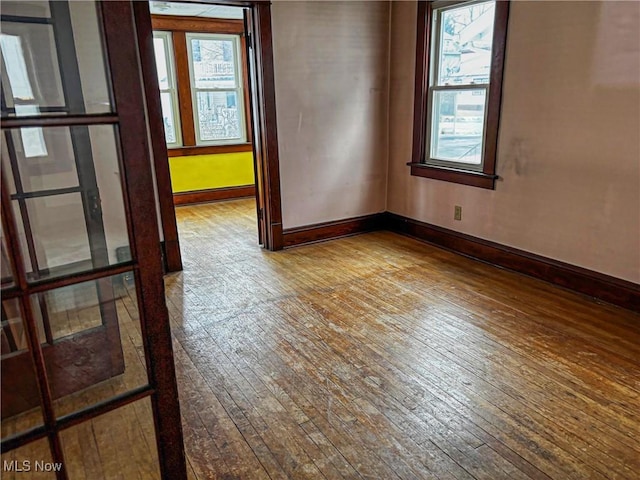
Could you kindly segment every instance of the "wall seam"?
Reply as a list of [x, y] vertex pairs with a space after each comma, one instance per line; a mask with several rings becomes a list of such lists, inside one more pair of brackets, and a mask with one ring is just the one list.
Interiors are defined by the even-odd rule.
[[390, 123], [391, 115], [391, 103], [390, 99], [391, 95], [391, 61], [392, 39], [392, 27], [393, 5], [393, 0], [389, 0], [388, 28], [388, 35], [387, 68], [387, 91], [386, 114], [386, 168], [384, 197], [384, 213], [388, 210], [390, 164], [391, 156], [391, 127]]

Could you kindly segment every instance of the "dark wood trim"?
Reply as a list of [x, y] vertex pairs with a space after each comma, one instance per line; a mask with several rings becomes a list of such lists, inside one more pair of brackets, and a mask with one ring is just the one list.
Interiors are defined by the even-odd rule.
[[436, 167], [420, 163], [410, 163], [411, 169], [411, 175], [440, 180], [488, 189], [494, 189], [496, 180], [499, 176], [477, 172], [458, 170], [452, 168], [442, 167]]
[[160, 470], [163, 479], [187, 480], [187, 473], [180, 410], [168, 311], [166, 305], [163, 278], [163, 266], [154, 192], [154, 183], [151, 173], [150, 146], [148, 142], [147, 126], [144, 120], [145, 100], [140, 74], [139, 51], [136, 45], [135, 19], [131, 2], [100, 2], [115, 101], [123, 134], [119, 137], [123, 162], [125, 202], [128, 212], [131, 252], [133, 260], [144, 267], [135, 271], [136, 290], [149, 381], [155, 392], [151, 395]]
[[179, 114], [181, 121], [182, 144], [186, 146], [196, 146], [196, 138], [194, 120], [194, 111], [192, 94], [191, 90], [190, 75], [188, 61], [188, 52], [185, 32], [173, 32], [172, 37], [176, 79], [179, 108]]
[[326, 222], [288, 229], [285, 229], [283, 233], [284, 239], [284, 248], [334, 239], [383, 229], [385, 223], [386, 217], [384, 213], [378, 213], [363, 216], [334, 221]]
[[239, 19], [228, 19], [163, 15], [151, 15], [152, 26], [154, 30], [192, 32], [204, 33], [237, 34], [242, 34], [244, 30], [243, 20]]
[[386, 217], [386, 227], [391, 231], [416, 238], [465, 256], [549, 282], [556, 285], [632, 310], [640, 312], [640, 285], [603, 274], [507, 246], [387, 212]]
[[265, 234], [262, 240], [265, 248], [274, 251], [282, 249], [284, 245], [282, 218], [276, 107], [270, 3], [256, 1], [251, 12], [250, 31], [253, 56], [251, 65], [255, 66], [253, 74], [255, 78], [254, 104], [252, 111], [257, 121], [254, 125], [254, 154], [258, 189], [257, 193], [258, 205], [262, 210], [261, 218], [265, 226]]
[[507, 36], [508, 20], [510, 1], [495, 1], [494, 33], [493, 37], [490, 82], [488, 93], [487, 108], [487, 118], [485, 128], [484, 158], [483, 173], [488, 174], [495, 174], [496, 170], [497, 150], [502, 94], [503, 75]]
[[501, 104], [503, 72], [510, 1], [496, 1], [491, 69], [487, 103], [487, 114], [483, 152], [484, 162], [482, 172], [465, 171], [459, 168], [442, 167], [433, 165], [426, 165], [427, 153], [426, 139], [429, 89], [430, 79], [430, 41], [433, 12], [432, 1], [418, 1], [414, 97], [414, 115], [412, 152], [411, 175], [489, 189], [495, 189], [496, 156]]
[[[153, 161], [156, 183], [160, 192], [171, 188], [171, 181], [163, 123], [158, 80], [154, 55], [152, 28], [150, 19], [148, 2], [133, 2], [143, 79], [145, 87], [145, 97], [148, 115], [149, 131], [153, 155]], [[171, 195], [158, 195], [160, 214], [164, 239], [164, 265], [167, 272], [182, 271], [182, 263], [173, 198]]]
[[253, 147], [251, 143], [242, 143], [244, 144], [222, 145], [199, 146], [191, 147], [180, 147], [167, 149], [168, 157], [191, 156], [199, 155], [218, 154], [232, 153], [245, 152], [249, 152], [253, 151]]
[[255, 196], [255, 185], [246, 185], [242, 186], [219, 188], [199, 191], [183, 192], [173, 194], [175, 205], [184, 205], [208, 202], [249, 197]]
[[412, 147], [412, 163], [418, 164], [424, 162], [425, 158], [426, 138], [425, 139], [428, 102], [429, 71], [431, 24], [431, 9], [429, 4], [425, 1], [418, 1], [415, 70], [414, 93], [413, 149]]

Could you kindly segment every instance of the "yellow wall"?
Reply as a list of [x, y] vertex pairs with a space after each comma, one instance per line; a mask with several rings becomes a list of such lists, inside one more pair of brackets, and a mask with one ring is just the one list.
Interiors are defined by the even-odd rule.
[[174, 193], [254, 184], [253, 159], [252, 152], [234, 153], [175, 157], [170, 157], [169, 161], [172, 184], [172, 189]]

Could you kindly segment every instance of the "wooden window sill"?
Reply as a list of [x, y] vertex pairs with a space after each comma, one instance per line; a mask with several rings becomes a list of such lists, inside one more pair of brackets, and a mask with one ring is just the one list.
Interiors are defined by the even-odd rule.
[[251, 152], [253, 148], [251, 143], [241, 143], [243, 144], [221, 145], [200, 146], [184, 147], [168, 148], [168, 157], [187, 156], [230, 153], [247, 152]]
[[495, 187], [495, 182], [498, 176], [481, 172], [466, 171], [458, 169], [428, 165], [421, 163], [408, 163], [407, 165], [411, 167], [411, 175], [434, 179], [471, 186], [493, 190]]

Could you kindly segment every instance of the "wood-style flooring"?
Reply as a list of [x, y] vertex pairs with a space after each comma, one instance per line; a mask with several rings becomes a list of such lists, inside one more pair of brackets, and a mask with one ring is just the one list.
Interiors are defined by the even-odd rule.
[[489, 266], [392, 233], [379, 232], [271, 253], [256, 247], [255, 205], [251, 199], [177, 208], [185, 270], [166, 279], [190, 477], [196, 479], [490, 479], [640, 479], [640, 316], [514, 273]]

